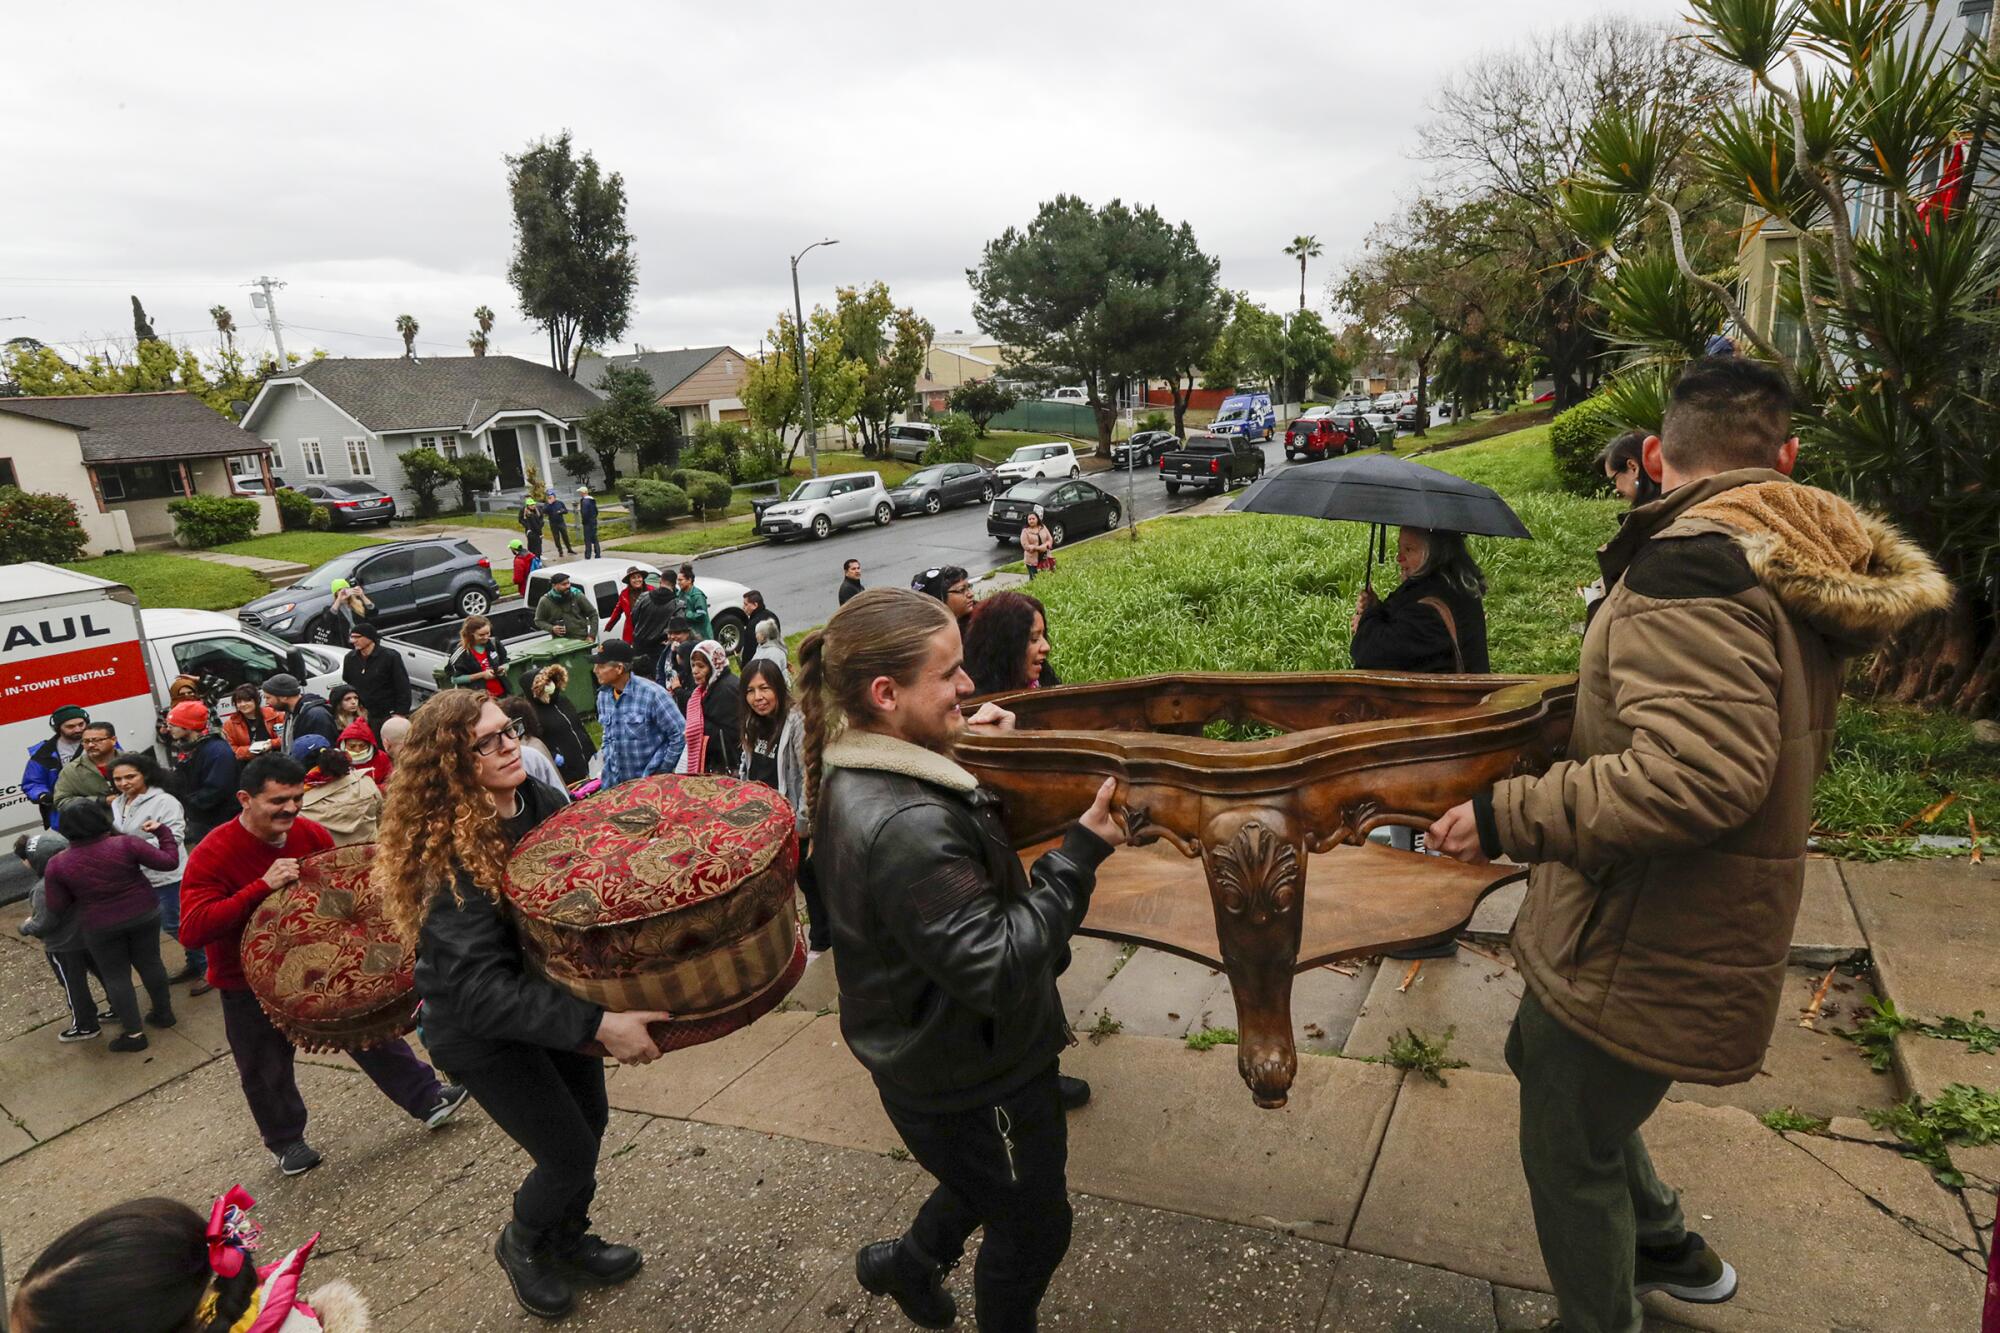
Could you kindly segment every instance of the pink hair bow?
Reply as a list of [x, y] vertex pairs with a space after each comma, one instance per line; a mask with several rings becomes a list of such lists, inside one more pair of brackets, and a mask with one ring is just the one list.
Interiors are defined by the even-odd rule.
[[248, 1210], [254, 1206], [256, 1200], [239, 1185], [233, 1186], [213, 1203], [206, 1233], [210, 1267], [220, 1278], [233, 1278], [242, 1270], [247, 1252], [256, 1248], [261, 1236], [260, 1228], [248, 1219]]

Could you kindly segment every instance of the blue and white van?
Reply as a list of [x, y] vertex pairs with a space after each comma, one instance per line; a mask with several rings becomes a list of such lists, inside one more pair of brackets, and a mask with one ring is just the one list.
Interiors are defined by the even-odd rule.
[[1268, 393], [1232, 395], [1224, 400], [1213, 423], [1208, 427], [1209, 433], [1239, 436], [1248, 439], [1268, 440], [1274, 437], [1276, 420], [1273, 404]]

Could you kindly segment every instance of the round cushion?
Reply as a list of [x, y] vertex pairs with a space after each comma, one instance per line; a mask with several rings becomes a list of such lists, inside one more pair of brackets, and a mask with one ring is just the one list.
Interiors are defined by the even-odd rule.
[[414, 1028], [417, 1003], [413, 985], [414, 948], [399, 939], [367, 881], [375, 844], [365, 842], [318, 853], [301, 859], [299, 880], [269, 895], [255, 910], [241, 940], [240, 957], [247, 982], [273, 1023], [300, 1047], [308, 1051], [357, 1050], [395, 1039]]
[[799, 851], [791, 806], [769, 786], [722, 777], [662, 775], [624, 783], [558, 811], [520, 841], [508, 866], [507, 897], [521, 930], [525, 955], [556, 985], [613, 1011], [663, 1010], [675, 1017], [650, 1029], [663, 1049], [700, 1044], [727, 1034], [767, 1011], [792, 989], [804, 967], [806, 950], [797, 930], [794, 889]]

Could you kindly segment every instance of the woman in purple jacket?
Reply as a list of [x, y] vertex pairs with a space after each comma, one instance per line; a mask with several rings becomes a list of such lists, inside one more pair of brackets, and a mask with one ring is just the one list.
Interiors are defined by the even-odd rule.
[[72, 845], [49, 862], [44, 873], [45, 900], [50, 912], [59, 915], [73, 903], [81, 906], [83, 941], [97, 967], [107, 996], [125, 1032], [108, 1044], [116, 1052], [141, 1051], [148, 1046], [131, 977], [133, 969], [140, 974], [153, 1005], [145, 1020], [157, 1027], [172, 1027], [176, 1021], [159, 946], [160, 903], [143, 869], [170, 870], [179, 865], [179, 849], [169, 826], [149, 819], [141, 828], [155, 839], [157, 847], [137, 837], [116, 832], [109, 811], [100, 802], [77, 803], [63, 813], [64, 834]]

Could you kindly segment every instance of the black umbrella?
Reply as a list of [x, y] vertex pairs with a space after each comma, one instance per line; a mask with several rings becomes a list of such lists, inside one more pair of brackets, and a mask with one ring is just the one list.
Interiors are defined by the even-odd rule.
[[[1490, 488], [1433, 468], [1384, 454], [1367, 454], [1290, 467], [1251, 484], [1229, 510], [1364, 522], [1488, 536], [1530, 538], [1531, 533], [1502, 498]], [[1377, 557], [1378, 536], [1371, 531], [1370, 568]]]

